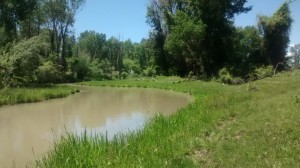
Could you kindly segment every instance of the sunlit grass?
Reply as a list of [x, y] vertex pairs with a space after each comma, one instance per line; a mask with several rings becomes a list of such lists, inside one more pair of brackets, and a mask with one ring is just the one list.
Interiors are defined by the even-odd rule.
[[5, 105], [11, 105], [21, 103], [26, 103], [42, 101], [55, 98], [60, 98], [75, 93], [76, 91], [73, 87], [69, 86], [61, 85], [55, 85], [51, 86], [36, 87], [18, 88], [8, 88], [0, 90], [0, 106]]
[[70, 134], [58, 140], [51, 151], [40, 160], [36, 162], [36, 167], [173, 167], [300, 167], [300, 110], [300, 104], [295, 96], [300, 96], [300, 73], [296, 71], [282, 74], [252, 83], [257, 89], [249, 91], [249, 84], [237, 86], [230, 86], [212, 82], [189, 81], [178, 78], [169, 78], [165, 77], [116, 81], [87, 82], [82, 84], [95, 86], [148, 87], [165, 89], [188, 93], [194, 95], [194, 102], [176, 113], [168, 117], [158, 115], [148, 122], [142, 130], [117, 136], [109, 141], [104, 134], [88, 138], [86, 133], [80, 137]]

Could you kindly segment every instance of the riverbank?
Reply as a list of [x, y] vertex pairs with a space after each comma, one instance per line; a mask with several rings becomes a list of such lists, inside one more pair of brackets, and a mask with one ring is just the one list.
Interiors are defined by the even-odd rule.
[[172, 90], [192, 94], [195, 99], [193, 103], [169, 117], [158, 115], [147, 124], [144, 129], [130, 134], [117, 136], [112, 141], [108, 141], [104, 134], [91, 138], [86, 135], [79, 138], [70, 134], [56, 142], [52, 151], [36, 163], [36, 167], [298, 167], [300, 162], [300, 132], [299, 128], [300, 118], [300, 73], [298, 71], [281, 74], [252, 83], [236, 86], [229, 86], [214, 82], [188, 81], [177, 78], [167, 78], [163, 77], [150, 79], [136, 79], [117, 81], [87, 82], [81, 84], [95, 86], [132, 87], [148, 87]]
[[55, 98], [60, 98], [65, 97], [76, 92], [76, 90], [74, 87], [63, 85], [51, 85], [47, 86], [34, 87], [16, 88], [8, 88], [0, 90], [0, 106], [7, 105], [12, 105], [16, 104], [23, 103], [37, 102]]

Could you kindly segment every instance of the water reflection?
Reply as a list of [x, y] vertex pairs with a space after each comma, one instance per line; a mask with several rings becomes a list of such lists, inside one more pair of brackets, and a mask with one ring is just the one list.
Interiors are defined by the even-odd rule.
[[86, 128], [88, 133], [92, 135], [98, 133], [106, 133], [109, 138], [113, 137], [116, 133], [141, 128], [144, 123], [156, 113], [160, 112], [166, 115], [169, 115], [190, 102], [190, 98], [179, 93], [149, 89], [127, 88], [106, 88], [82, 87], [80, 94], [73, 95], [66, 98], [50, 100], [43, 102], [2, 107], [0, 109], [0, 167], [11, 167], [13, 162], [16, 167], [23, 167], [28, 161], [33, 160], [51, 147], [54, 138], [54, 134], [58, 136], [62, 135], [67, 130], [74, 133], [81, 134]]

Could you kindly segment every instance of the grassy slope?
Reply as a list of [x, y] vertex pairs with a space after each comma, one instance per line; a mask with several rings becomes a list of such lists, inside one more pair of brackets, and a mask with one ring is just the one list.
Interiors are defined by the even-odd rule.
[[37, 162], [37, 167], [274, 167], [295, 167], [300, 166], [300, 109], [300, 100], [296, 100], [295, 96], [300, 95], [300, 72], [293, 72], [258, 81], [252, 84], [259, 91], [248, 91], [249, 84], [238, 86], [229, 86], [211, 82], [175, 82], [178, 78], [162, 78], [151, 80], [133, 80], [117, 81], [87, 82], [86, 85], [107, 86], [127, 86], [150, 87], [169, 89], [190, 93], [195, 97], [195, 101], [187, 107], [169, 117], [157, 116], [145, 126], [144, 130], [129, 135], [120, 135], [110, 142], [103, 136], [92, 138], [84, 136], [80, 139], [72, 135], [67, 136], [59, 141], [51, 152], [43, 159]]
[[5, 105], [11, 105], [21, 103], [25, 103], [36, 102], [55, 98], [59, 98], [64, 97], [71, 94], [72, 93], [74, 93], [75, 89], [69, 86], [59, 85], [52, 85], [54, 86], [50, 86], [31, 88], [9, 88], [1, 90], [0, 91], [0, 106]]

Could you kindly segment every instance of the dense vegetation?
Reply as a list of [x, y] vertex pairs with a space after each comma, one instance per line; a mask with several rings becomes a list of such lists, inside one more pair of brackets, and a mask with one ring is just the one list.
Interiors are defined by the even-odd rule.
[[289, 36], [292, 20], [289, 9], [290, 1], [285, 2], [271, 17], [263, 16], [259, 17], [259, 26], [249, 26], [244, 28], [234, 27], [234, 16], [250, 11], [252, 7], [245, 7], [246, 0], [216, 0], [212, 1], [200, 0], [195, 1], [187, 0], [153, 0], [149, 2], [146, 20], [152, 28], [148, 38], [143, 40], [139, 43], [133, 43], [130, 39], [123, 41], [115, 37], [107, 38], [105, 34], [89, 30], [82, 32], [78, 38], [74, 37], [73, 27], [76, 14], [83, 6], [86, 0], [1, 0], [0, 7], [0, 88], [23, 86], [35, 84], [73, 82], [85, 80], [121, 79], [129, 77], [142, 76], [169, 75], [207, 79], [218, 77], [222, 82], [233, 83], [241, 83], [245, 81], [257, 79], [256, 72], [261, 70], [268, 71], [284, 69], [291, 65], [285, 57], [289, 41]]
[[120, 80], [96, 82], [85, 82], [84, 85], [103, 86], [115, 86], [152, 87], [190, 93], [196, 98], [193, 103], [169, 117], [159, 115], [146, 124], [144, 129], [125, 135], [119, 135], [110, 141], [103, 135], [88, 137], [85, 133], [81, 138], [71, 134], [58, 140], [55, 144], [53, 149], [40, 160], [36, 162], [36, 167], [139, 167], [295, 167], [299, 166], [300, 158], [299, 146], [300, 142], [299, 138], [300, 134], [299, 126], [300, 90], [299, 86], [300, 78], [300, 71], [278, 74], [271, 78], [264, 79], [251, 83], [235, 86], [225, 85], [215, 82], [189, 81], [178, 78], [159, 77], [155, 79], [135, 80]]

